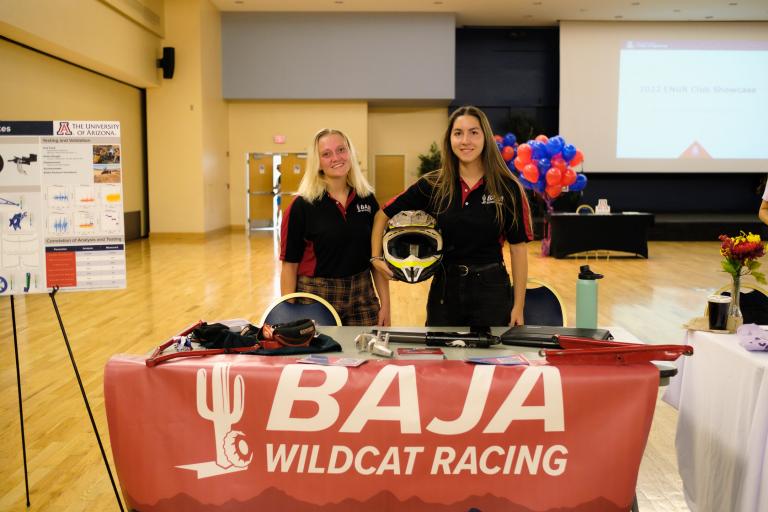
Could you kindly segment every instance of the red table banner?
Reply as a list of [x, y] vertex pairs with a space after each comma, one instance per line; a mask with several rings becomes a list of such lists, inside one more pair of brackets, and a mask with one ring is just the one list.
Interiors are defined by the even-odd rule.
[[426, 511], [629, 511], [639, 468], [651, 423], [659, 382], [658, 370], [651, 364], [619, 366], [477, 366], [460, 361], [370, 361], [357, 368], [296, 364], [293, 359], [232, 355], [174, 361], [152, 368], [145, 367], [143, 356], [114, 356], [105, 367], [105, 396], [112, 450], [123, 493], [130, 507], [141, 512], [219, 510], [322, 511], [333, 512], [369, 510]]

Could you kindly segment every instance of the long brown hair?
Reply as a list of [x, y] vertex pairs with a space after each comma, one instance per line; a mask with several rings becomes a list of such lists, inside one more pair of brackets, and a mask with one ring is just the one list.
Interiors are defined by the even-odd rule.
[[[468, 115], [478, 119], [483, 132], [484, 144], [480, 157], [484, 171], [485, 190], [495, 198], [496, 220], [502, 230], [508, 215], [512, 215], [512, 224], [518, 223], [515, 205], [515, 197], [510, 186], [518, 186], [522, 202], [527, 199], [520, 183], [507, 167], [497, 147], [490, 124], [485, 114], [475, 106], [462, 106], [453, 112], [449, 119], [447, 128], [442, 140], [442, 168], [427, 174], [425, 178], [433, 190], [431, 200], [436, 212], [443, 213], [448, 209], [455, 193], [459, 175], [459, 160], [452, 150], [451, 141], [451, 134], [454, 123], [458, 117]], [[511, 178], [512, 185], [504, 178]]]

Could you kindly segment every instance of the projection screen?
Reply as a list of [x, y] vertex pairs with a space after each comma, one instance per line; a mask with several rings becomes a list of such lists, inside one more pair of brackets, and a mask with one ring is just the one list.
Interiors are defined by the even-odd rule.
[[560, 133], [585, 153], [585, 171], [597, 172], [768, 172], [768, 23], [634, 22], [560, 22]]

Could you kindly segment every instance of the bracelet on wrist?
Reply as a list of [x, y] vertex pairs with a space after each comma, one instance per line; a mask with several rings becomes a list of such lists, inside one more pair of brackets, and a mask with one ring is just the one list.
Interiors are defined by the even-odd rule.
[[385, 261], [385, 258], [382, 256], [374, 256], [369, 259], [370, 264], [377, 260], [381, 261]]

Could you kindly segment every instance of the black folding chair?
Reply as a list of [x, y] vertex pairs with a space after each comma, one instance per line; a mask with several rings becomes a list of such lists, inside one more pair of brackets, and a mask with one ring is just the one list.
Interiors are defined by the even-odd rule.
[[531, 278], [527, 281], [524, 317], [525, 324], [530, 325], [566, 326], [567, 322], [567, 317], [564, 305], [562, 299], [554, 288], [548, 284], [537, 279]]
[[[763, 288], [756, 285], [746, 284], [742, 283], [740, 289], [740, 306], [744, 324], [753, 323], [760, 325], [768, 325], [768, 292]], [[731, 286], [727, 285], [719, 289], [715, 294], [731, 296]]]
[[308, 318], [314, 320], [318, 326], [342, 326], [341, 320], [338, 314], [331, 304], [321, 297], [310, 293], [297, 292], [282, 296], [273, 302], [263, 314], [260, 325], [268, 324], [273, 325]]

